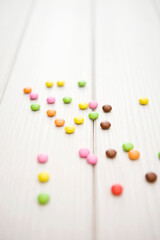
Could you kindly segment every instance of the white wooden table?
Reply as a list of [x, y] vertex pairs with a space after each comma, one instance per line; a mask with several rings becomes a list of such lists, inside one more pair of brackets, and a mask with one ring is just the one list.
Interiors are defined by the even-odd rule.
[[[160, 0], [154, 0], [52, 0], [0, 0], [0, 194], [0, 240], [103, 240], [160, 240], [160, 163], [157, 154], [160, 150]], [[73, 118], [77, 115], [84, 115], [85, 121], [82, 126], [76, 126], [75, 134], [69, 135], [65, 134], [64, 129], [55, 127], [54, 120], [47, 117], [45, 112], [48, 108], [45, 98], [53, 94], [57, 100], [54, 107], [57, 111], [57, 117], [62, 117], [66, 120], [66, 124], [73, 124]], [[78, 102], [93, 100], [99, 101], [99, 119], [94, 122], [88, 119], [89, 109], [84, 111], [78, 109]], [[38, 112], [31, 112], [30, 107], [31, 102], [28, 96], [24, 95], [22, 89], [26, 86], [31, 86], [34, 92], [40, 93], [38, 101], [42, 109]], [[82, 147], [87, 147], [98, 156], [99, 161], [95, 167], [88, 165], [85, 160], [79, 158], [78, 151]], [[134, 162], [129, 160], [127, 155], [122, 149], [122, 144], [127, 141], [131, 141], [141, 154], [140, 160]], [[124, 188], [123, 196], [116, 198], [111, 195], [110, 188], [113, 183], [121, 183]], [[37, 202], [37, 195], [41, 192], [48, 192], [51, 198], [49, 204], [41, 207]], [[50, 172], [50, 181], [45, 184], [39, 184], [37, 177], [38, 173], [44, 170]], [[150, 184], [145, 181], [145, 173], [152, 170], [159, 176], [156, 184]], [[36, 156], [42, 152], [49, 154], [49, 163], [42, 165], [37, 163]], [[118, 153], [116, 159], [108, 160], [105, 155], [105, 151], [109, 148], [115, 148]], [[110, 131], [102, 131], [99, 125], [102, 120], [109, 120], [112, 125]], [[113, 108], [112, 113], [106, 114], [101, 109], [103, 104], [111, 104]], [[138, 105], [138, 99], [144, 96], [148, 97], [150, 101], [147, 106]], [[64, 105], [61, 99], [65, 96], [71, 96], [73, 100], [70, 105]], [[59, 89], [56, 85], [56, 80], [64, 79], [66, 83], [65, 87]], [[55, 84], [52, 89], [46, 89], [45, 82], [49, 80], [53, 80]], [[80, 80], [87, 80], [86, 88], [79, 88], [76, 83]]]

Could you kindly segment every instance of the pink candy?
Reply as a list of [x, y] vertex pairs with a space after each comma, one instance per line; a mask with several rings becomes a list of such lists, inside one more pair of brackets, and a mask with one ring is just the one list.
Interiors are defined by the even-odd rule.
[[39, 154], [37, 157], [37, 161], [40, 163], [44, 163], [48, 161], [48, 155], [46, 154]]
[[49, 104], [55, 103], [56, 99], [55, 97], [49, 97], [48, 96], [47, 101]]
[[95, 165], [97, 163], [98, 159], [96, 155], [94, 154], [89, 154], [87, 157], [87, 162], [92, 165]]
[[89, 103], [89, 107], [92, 109], [96, 109], [98, 106], [98, 102], [96, 101], [90, 101]]
[[36, 100], [38, 98], [38, 94], [36, 93], [30, 93], [30, 99], [32, 100]]
[[90, 153], [89, 149], [85, 148], [81, 148], [79, 151], [79, 156], [82, 158], [86, 158]]

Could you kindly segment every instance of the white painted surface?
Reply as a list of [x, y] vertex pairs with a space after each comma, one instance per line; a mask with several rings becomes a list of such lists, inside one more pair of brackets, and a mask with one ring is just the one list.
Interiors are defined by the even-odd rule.
[[[159, 141], [160, 123], [160, 116], [159, 112], [160, 100], [159, 90], [160, 86], [160, 24], [157, 5], [152, 0], [124, 0], [120, 1], [116, 0], [76, 1], [70, 0], [50, 1], [38, 0], [33, 11], [29, 16], [28, 24], [17, 28], [17, 35], [21, 36], [21, 41], [11, 39], [12, 52], [8, 50], [4, 40], [0, 46], [5, 60], [2, 67], [3, 77], [0, 82], [2, 100], [0, 108], [0, 138], [1, 142], [0, 161], [1, 190], [0, 209], [0, 240], [52, 239], [59, 240], [63, 239], [70, 240], [92, 239], [103, 240], [126, 240], [130, 239], [143, 240], [160, 240], [160, 215], [159, 204], [160, 200], [159, 179], [155, 184], [151, 185], [146, 182], [144, 176], [147, 171], [155, 171], [160, 178], [159, 169], [160, 165], [157, 154], [160, 149]], [[66, 125], [74, 124], [73, 119], [76, 115], [84, 115], [85, 121], [82, 126], [77, 126], [74, 135], [66, 135], [63, 128], [55, 128], [54, 119], [46, 117], [46, 110], [51, 107], [46, 102], [46, 98], [51, 95], [55, 96], [57, 100], [53, 107], [57, 112], [57, 117], [63, 117], [66, 121]], [[89, 109], [84, 111], [78, 109], [78, 102], [91, 100], [94, 96], [99, 103], [99, 119], [92, 123], [88, 118]], [[97, 165], [93, 168], [78, 156], [79, 147], [88, 147], [98, 155], [99, 160]], [[42, 109], [38, 112], [31, 112], [29, 96], [23, 94], [22, 89], [26, 86], [31, 86], [34, 92], [39, 92], [39, 98], [36, 102], [40, 103]], [[122, 144], [126, 141], [131, 141], [141, 154], [140, 160], [134, 162], [129, 160], [127, 154], [122, 151]], [[39, 192], [48, 192], [51, 197], [50, 203], [43, 207], [38, 205], [36, 199]], [[120, 197], [116, 198], [111, 195], [110, 188], [113, 183], [121, 183], [124, 187], [124, 194]], [[38, 173], [44, 170], [50, 172], [50, 182], [41, 185], [37, 179]], [[41, 152], [49, 153], [49, 160], [47, 164], [41, 165], [36, 162], [36, 155]], [[114, 160], [108, 160], [105, 155], [105, 151], [111, 147], [116, 149], [118, 153]], [[112, 125], [110, 130], [104, 132], [99, 125], [102, 120], [109, 120]], [[147, 96], [150, 101], [149, 106], [139, 106], [138, 99], [142, 96]], [[106, 114], [101, 110], [102, 104], [112, 104], [113, 108], [111, 113]], [[72, 104], [64, 105], [62, 101], [63, 96], [72, 96]], [[59, 89], [56, 85], [56, 80], [64, 79], [66, 83], [65, 87]], [[5, 6], [0, 27], [10, 15]], [[77, 82], [82, 79], [87, 80], [86, 88], [78, 88]], [[49, 80], [53, 80], [55, 84], [52, 89], [46, 89], [45, 82]], [[9, 62], [14, 66], [11, 75], [7, 67]], [[2, 80], [10, 74], [9, 81], [6, 86]], [[14, 22], [18, 21], [18, 17], [13, 17]], [[6, 43], [10, 37], [6, 33]], [[21, 7], [27, 11], [23, 2]], [[17, 15], [22, 14], [19, 8]], [[8, 20], [7, 26], [12, 26]]]

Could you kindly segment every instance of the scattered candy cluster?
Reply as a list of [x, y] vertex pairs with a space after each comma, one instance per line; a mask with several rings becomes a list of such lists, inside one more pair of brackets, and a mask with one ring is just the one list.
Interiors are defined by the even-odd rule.
[[[88, 107], [93, 110], [88, 115], [91, 120], [96, 120], [99, 116], [98, 112], [94, 111], [98, 106], [98, 101], [91, 101], [89, 102], [83, 102], [79, 103], [79, 108], [83, 110], [87, 109]], [[79, 155], [81, 158], [85, 158], [88, 164], [94, 165], [97, 163], [98, 159], [96, 155], [90, 152], [90, 150], [86, 148], [81, 148], [79, 151]], [[140, 152], [133, 149], [134, 147], [132, 143], [128, 142], [122, 145], [123, 150], [128, 153], [128, 157], [132, 160], [137, 160], [140, 156]], [[121, 195], [123, 191], [123, 187], [119, 184], [116, 184], [111, 187], [111, 191], [113, 195]], [[50, 198], [47, 193], [42, 193], [38, 195], [38, 202], [41, 204], [45, 204], [49, 202]], [[49, 180], [50, 176], [48, 172], [39, 172], [38, 178], [41, 183], [47, 182]], [[35, 100], [39, 98], [37, 93], [32, 93], [32, 89], [29, 87], [25, 87], [23, 90], [25, 94], [29, 94], [31, 100]], [[151, 183], [155, 182], [157, 180], [157, 176], [154, 172], [150, 172], [145, 175], [146, 180]], [[48, 155], [44, 154], [39, 154], [37, 157], [37, 161], [41, 164], [47, 163], [48, 159]], [[112, 159], [116, 157], [117, 153], [116, 149], [108, 149], [106, 152], [106, 157]], [[111, 123], [107, 121], [104, 121], [99, 124], [103, 130], [107, 130], [111, 127]], [[78, 125], [83, 124], [84, 120], [83, 116], [78, 116], [74, 118], [74, 123]], [[65, 123], [65, 119], [55, 119], [55, 125], [58, 127], [62, 127]], [[65, 126], [65, 132], [69, 134], [74, 133], [75, 129], [75, 126]], [[52, 117], [56, 115], [56, 110], [52, 109], [48, 109], [46, 113], [48, 117]], [[102, 108], [105, 113], [109, 113], [112, 109], [112, 105], [104, 105]], [[52, 104], [56, 102], [56, 97], [51, 96], [46, 99], [48, 104]], [[36, 103], [31, 104], [31, 110], [36, 111], [40, 110], [40, 105]], [[149, 100], [145, 97], [139, 99], [139, 103], [142, 105], [148, 104]], [[63, 100], [64, 104], [68, 104], [72, 102], [72, 97], [64, 97]], [[46, 88], [50, 88], [55, 84], [51, 81], [47, 81], [46, 84]], [[66, 81], [57, 81], [57, 87], [63, 87]], [[79, 87], [85, 87], [86, 83], [85, 81], [79, 81], [78, 84]], [[160, 151], [158, 154], [160, 160]]]

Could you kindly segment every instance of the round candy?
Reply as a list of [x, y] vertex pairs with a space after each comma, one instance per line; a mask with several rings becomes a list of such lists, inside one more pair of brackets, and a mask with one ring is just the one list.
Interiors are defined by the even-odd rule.
[[116, 156], [117, 152], [116, 150], [112, 149], [108, 149], [106, 152], [106, 156], [109, 158], [114, 158]]
[[49, 195], [45, 193], [40, 193], [42, 194], [39, 194], [37, 199], [40, 205], [41, 203], [43, 205], [48, 203], [50, 199]]
[[88, 114], [89, 118], [92, 120], [96, 120], [98, 118], [99, 114], [100, 113], [94, 112], [92, 112]]
[[86, 158], [90, 153], [89, 149], [85, 148], [81, 148], [79, 151], [79, 156], [82, 158]]
[[84, 122], [84, 118], [80, 116], [78, 116], [74, 118], [74, 122], [77, 124], [82, 124]]
[[160, 152], [158, 152], [158, 156], [160, 160]]
[[79, 81], [78, 83], [79, 87], [84, 87], [86, 85], [86, 81]]
[[145, 176], [147, 181], [151, 183], [155, 182], [157, 179], [157, 175], [153, 172], [148, 172]]
[[49, 173], [47, 172], [41, 172], [40, 174], [39, 172], [38, 178], [40, 182], [47, 182], [49, 179]]
[[98, 102], [96, 101], [90, 101], [89, 104], [89, 108], [94, 109], [96, 109], [98, 106]]
[[52, 109], [48, 109], [50, 110], [46, 110], [48, 111], [46, 112], [49, 117], [52, 117], [56, 115], [56, 110]]
[[46, 163], [48, 160], [48, 155], [46, 154], [39, 154], [37, 157], [37, 161], [40, 163]]
[[79, 104], [79, 108], [83, 110], [88, 108], [88, 103], [84, 102], [83, 102]]
[[104, 112], [108, 112], [107, 113], [111, 111], [112, 110], [112, 106], [110, 105], [104, 105], [102, 108]]
[[101, 128], [105, 130], [110, 128], [111, 124], [110, 122], [106, 121], [100, 123]]
[[32, 89], [33, 88], [27, 87], [26, 86], [23, 90], [25, 94], [27, 94], [31, 93]]
[[128, 153], [129, 158], [132, 160], [137, 160], [138, 159], [140, 155], [139, 151], [135, 150], [130, 150]]
[[38, 104], [32, 104], [31, 106], [31, 110], [34, 111], [38, 111], [40, 109], [40, 105]]
[[129, 143], [124, 143], [122, 146], [124, 151], [128, 152], [134, 148], [134, 145], [132, 143], [128, 142]]
[[94, 154], [89, 154], [87, 157], [87, 162], [92, 165], [95, 165], [97, 163], [98, 159], [96, 155]]
[[120, 185], [118, 184], [116, 184], [112, 186], [111, 189], [112, 194], [117, 196], [122, 194], [123, 190], [123, 187]]
[[51, 88], [52, 87], [54, 83], [51, 81], [47, 81], [46, 83], [46, 87]]
[[75, 126], [66, 126], [65, 128], [65, 132], [69, 134], [74, 133], [75, 129]]
[[144, 97], [139, 99], [139, 103], [142, 105], [144, 105], [148, 104], [149, 100], [148, 98]]
[[38, 94], [36, 93], [30, 93], [30, 99], [32, 100], [36, 100], [38, 98]]
[[63, 100], [64, 103], [67, 104], [71, 103], [72, 99], [71, 97], [64, 97]]
[[49, 104], [55, 103], [56, 99], [55, 97], [49, 97], [48, 96], [47, 101]]
[[55, 125], [58, 127], [60, 127], [64, 125], [65, 124], [65, 120], [63, 119], [56, 119], [55, 121]]
[[65, 82], [66, 81], [57, 81], [57, 86], [60, 87], [64, 86]]

